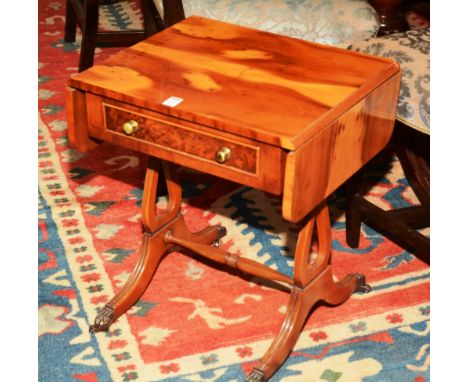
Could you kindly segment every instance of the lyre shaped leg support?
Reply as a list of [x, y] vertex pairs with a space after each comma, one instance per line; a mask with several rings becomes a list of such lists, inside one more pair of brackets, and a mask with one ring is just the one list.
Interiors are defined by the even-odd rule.
[[[333, 279], [330, 263], [331, 251], [331, 230], [327, 205], [324, 201], [303, 227], [299, 234], [295, 253], [294, 270], [294, 284], [292, 288], [285, 319], [279, 332], [258, 365], [253, 370], [245, 380], [247, 382], [256, 382], [268, 380], [284, 362], [293, 348], [299, 336], [307, 318], [314, 305], [321, 300], [333, 305], [338, 305], [345, 301], [357, 290], [368, 290], [366, 285], [364, 276], [360, 274], [349, 274], [342, 280], [336, 283]], [[316, 229], [318, 238], [318, 246], [315, 258], [311, 260], [311, 250], [314, 228]]]
[[[114, 321], [128, 310], [137, 302], [148, 286], [164, 254], [172, 245], [163, 239], [168, 231], [176, 231], [183, 237], [197, 243], [211, 244], [226, 234], [224, 227], [218, 226], [209, 227], [197, 233], [193, 233], [188, 230], [180, 213], [181, 197], [181, 188], [175, 173], [169, 164], [150, 157], [145, 179], [142, 207], [142, 223], [145, 229], [137, 263], [125, 285], [115, 296], [111, 301], [106, 304], [96, 317], [94, 324], [90, 326], [90, 332], [106, 331]], [[155, 208], [157, 193], [157, 185], [161, 168], [164, 175], [168, 192], [168, 201], [166, 210], [158, 215]]]
[[[246, 381], [264, 381], [270, 378], [285, 361], [295, 344], [307, 318], [314, 305], [321, 300], [333, 305], [339, 304], [347, 300], [353, 292], [360, 289], [367, 290], [364, 277], [359, 274], [350, 274], [337, 283], [333, 279], [330, 265], [331, 247], [331, 230], [327, 206], [325, 201], [314, 211], [299, 233], [295, 256], [293, 279], [260, 263], [228, 252], [219, 248], [215, 248], [211, 245], [227, 233], [223, 226], [211, 226], [195, 234], [188, 229], [180, 212], [181, 198], [181, 188], [174, 172], [169, 164], [150, 157], [145, 180], [142, 208], [142, 221], [145, 231], [137, 263], [129, 279], [121, 290], [100, 312], [90, 330], [94, 332], [107, 330], [111, 324], [137, 302], [149, 284], [164, 254], [171, 246], [176, 245], [213, 260], [255, 276], [289, 285], [291, 293], [285, 319], [278, 334], [258, 365], [246, 379]], [[164, 174], [168, 193], [168, 204], [165, 212], [157, 214], [155, 208], [158, 179], [161, 167]], [[318, 239], [317, 253], [311, 258], [311, 248], [315, 229]]]

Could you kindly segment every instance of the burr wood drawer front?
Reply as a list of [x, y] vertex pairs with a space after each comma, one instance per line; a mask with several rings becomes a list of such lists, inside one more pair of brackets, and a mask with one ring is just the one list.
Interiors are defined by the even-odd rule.
[[[96, 137], [115, 143], [198, 170], [261, 189], [276, 194], [281, 194], [284, 176], [285, 153], [279, 148], [252, 140], [226, 133], [159, 113], [104, 99], [100, 103], [99, 111], [93, 96], [88, 98], [88, 117], [91, 132], [95, 132]], [[100, 114], [103, 124], [96, 120], [96, 114]]]
[[139, 140], [170, 150], [215, 164], [220, 164], [227, 168], [231, 168], [253, 174], [257, 173], [257, 167], [259, 147], [243, 144], [230, 140], [223, 139], [217, 136], [194, 130], [175, 122], [170, 122], [166, 120], [135, 113], [124, 109], [117, 108], [103, 103], [107, 129], [133, 139]]

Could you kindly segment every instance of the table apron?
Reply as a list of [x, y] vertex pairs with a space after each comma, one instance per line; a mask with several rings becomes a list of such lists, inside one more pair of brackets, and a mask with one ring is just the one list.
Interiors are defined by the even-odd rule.
[[[160, 113], [140, 108], [98, 96], [90, 93], [86, 93], [86, 99], [88, 130], [91, 137], [124, 146], [146, 154], [190, 168], [272, 193], [278, 195], [282, 193], [284, 178], [284, 167], [286, 152], [278, 147], [230, 134]], [[224, 163], [219, 163], [216, 159], [216, 153], [225, 147], [229, 148], [232, 156]], [[139, 128], [130, 134], [125, 133], [122, 127], [124, 123], [130, 121], [135, 121]]]

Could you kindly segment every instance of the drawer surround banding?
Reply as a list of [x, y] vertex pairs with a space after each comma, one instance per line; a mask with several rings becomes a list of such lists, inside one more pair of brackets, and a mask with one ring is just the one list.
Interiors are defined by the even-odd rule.
[[[284, 182], [284, 173], [287, 151], [279, 147], [247, 138], [235, 135], [195, 122], [182, 119], [157, 111], [143, 108], [91, 93], [85, 93], [87, 114], [87, 129], [90, 138], [106, 141], [154, 156], [173, 163], [217, 176], [243, 185], [253, 187], [275, 195], [282, 195]], [[167, 135], [178, 136], [178, 142], [167, 141], [168, 138], [164, 134], [166, 141], [158, 142], [154, 138], [159, 127], [167, 130]], [[224, 145], [231, 149], [231, 156], [225, 163], [219, 163], [216, 159], [216, 154]], [[132, 119], [137, 120], [139, 127], [135, 132], [129, 135], [124, 132], [122, 125]], [[109, 110], [113, 116], [109, 118]]]
[[[165, 149], [177, 152], [195, 159], [204, 161], [224, 167], [229, 167], [229, 169], [250, 175], [259, 175], [259, 147], [245, 143], [241, 143], [227, 137], [222, 137], [204, 132], [201, 132], [192, 128], [162, 118], [158, 118], [120, 106], [113, 105], [103, 100], [102, 104], [105, 129], [122, 135], [128, 138], [150, 143]], [[212, 159], [209, 159], [208, 155], [202, 156], [190, 153], [190, 152], [161, 144], [154, 140], [146, 139], [140, 135], [142, 130], [154, 130], [160, 127], [167, 127], [175, 131], [183, 130], [197, 137], [201, 137], [213, 141], [218, 141], [215, 151], [222, 148], [227, 142], [233, 154], [233, 158], [222, 164], [216, 161], [215, 155], [211, 155]], [[143, 122], [147, 126], [141, 126], [141, 122], [139, 122], [139, 129], [135, 134], [128, 135], [121, 131], [121, 123], [118, 121], [113, 121], [112, 110], [117, 110], [131, 115], [123, 120], [136, 119], [131, 116], [138, 116], [144, 119]], [[239, 166], [234, 166], [234, 160], [239, 148], [249, 150], [248, 159], [254, 160], [253, 165], [239, 157]], [[148, 121], [154, 122], [154, 126], [148, 126]], [[245, 164], [244, 168], [240, 167]]]

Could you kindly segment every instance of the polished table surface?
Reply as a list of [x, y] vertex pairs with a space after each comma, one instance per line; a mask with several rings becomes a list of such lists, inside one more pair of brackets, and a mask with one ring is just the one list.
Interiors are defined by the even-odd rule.
[[[391, 60], [321, 45], [198, 17], [191, 17], [117, 54], [106, 61], [72, 77], [69, 82], [68, 103], [69, 139], [78, 150], [87, 151], [95, 147], [98, 141], [107, 141], [148, 154], [151, 158], [147, 172], [142, 220], [146, 231], [159, 237], [152, 245], [160, 252], [166, 251], [169, 244], [175, 244], [247, 272], [289, 284], [296, 303], [289, 309], [291, 321], [277, 339], [249, 381], [268, 379], [283, 361], [292, 347], [305, 319], [304, 314], [320, 299], [337, 304], [363, 285], [362, 276], [352, 276], [338, 284], [332, 281], [330, 266], [330, 229], [325, 199], [386, 145], [392, 133], [401, 76], [399, 66]], [[282, 213], [284, 218], [302, 226], [296, 253], [294, 278], [290, 279], [264, 267], [224, 252], [208, 245], [225, 233], [218, 227], [204, 239], [195, 238], [183, 227], [178, 208], [180, 187], [171, 168], [174, 163], [282, 196]], [[116, 317], [141, 294], [149, 280], [141, 281], [137, 274], [126, 290], [138, 289], [124, 305], [119, 295], [107, 305], [111, 320], [102, 315], [94, 329], [105, 330]], [[154, 204], [159, 173], [164, 173], [174, 208], [161, 218], [154, 217]], [[314, 229], [318, 232], [319, 255], [314, 262], [310, 261], [309, 251]], [[146, 259], [148, 250], [143, 249], [141, 257]], [[151, 266], [157, 267], [159, 260], [154, 260]]]

